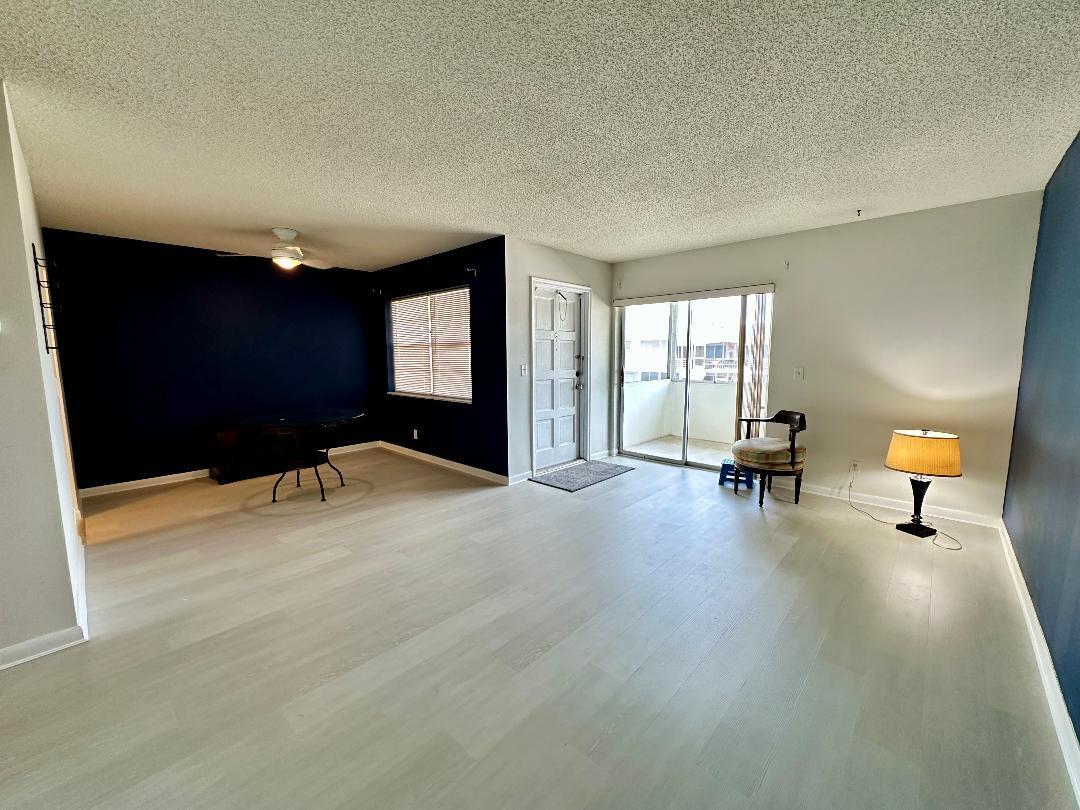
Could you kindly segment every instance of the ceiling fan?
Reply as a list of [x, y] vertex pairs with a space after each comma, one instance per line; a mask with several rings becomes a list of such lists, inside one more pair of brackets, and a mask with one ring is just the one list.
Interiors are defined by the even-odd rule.
[[[292, 270], [302, 264], [318, 269], [326, 269], [333, 266], [329, 263], [318, 259], [306, 253], [296, 242], [298, 233], [295, 229], [279, 227], [271, 229], [278, 242], [270, 249], [270, 257], [274, 264], [285, 270]], [[247, 257], [247, 254], [227, 253], [218, 253], [218, 257]]]

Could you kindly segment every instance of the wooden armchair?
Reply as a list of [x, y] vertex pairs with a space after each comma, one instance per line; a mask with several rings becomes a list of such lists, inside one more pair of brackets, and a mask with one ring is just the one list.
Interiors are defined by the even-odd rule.
[[[797, 442], [797, 434], [807, 429], [805, 413], [781, 410], [769, 418], [739, 418], [741, 435], [744, 423], [748, 434], [751, 424], [782, 424], [788, 426], [789, 434], [788, 441], [766, 436], [747, 438], [740, 437], [731, 448], [736, 469], [758, 475], [760, 480], [759, 493], [759, 506], [763, 506], [765, 490], [771, 491], [772, 477], [777, 476], [791, 476], [795, 478], [795, 504], [799, 503], [802, 477], [805, 463], [806, 448]], [[736, 475], [735, 492], [738, 493], [738, 479]]]

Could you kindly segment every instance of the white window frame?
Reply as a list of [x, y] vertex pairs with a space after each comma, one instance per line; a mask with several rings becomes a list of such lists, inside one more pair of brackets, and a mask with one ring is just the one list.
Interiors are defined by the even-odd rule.
[[[388, 367], [388, 388], [387, 392], [389, 396], [449, 402], [468, 405], [473, 403], [473, 396], [467, 397], [454, 397], [438, 394], [394, 390], [395, 379], [394, 362], [393, 323], [392, 306], [394, 302], [423, 298], [430, 298], [439, 294], [464, 290], [468, 293], [470, 318], [469, 330], [470, 368], [472, 356], [472, 335], [471, 322], [472, 300], [471, 287], [466, 284], [452, 287], [390, 298], [387, 304], [388, 336], [389, 350]], [[473, 393], [473, 381], [470, 376], [470, 393]], [[429, 346], [432, 346], [431, 337], [429, 332]], [[434, 370], [432, 370], [432, 379], [434, 382]]]

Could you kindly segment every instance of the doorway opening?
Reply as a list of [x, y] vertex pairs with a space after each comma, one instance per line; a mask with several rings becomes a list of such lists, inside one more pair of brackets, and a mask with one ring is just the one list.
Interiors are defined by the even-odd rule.
[[773, 296], [772, 287], [755, 287], [632, 303], [628, 300], [615, 302], [620, 307], [621, 361], [618, 379], [619, 413], [619, 453], [682, 465], [719, 468], [738, 436], [738, 417], [766, 417]]

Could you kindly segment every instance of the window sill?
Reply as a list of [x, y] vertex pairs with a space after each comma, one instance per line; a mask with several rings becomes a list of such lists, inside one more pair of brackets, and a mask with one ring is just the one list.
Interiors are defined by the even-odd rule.
[[437, 401], [468, 405], [472, 405], [472, 399], [457, 398], [430, 394], [423, 394], [407, 392], [387, 391], [388, 396]]

